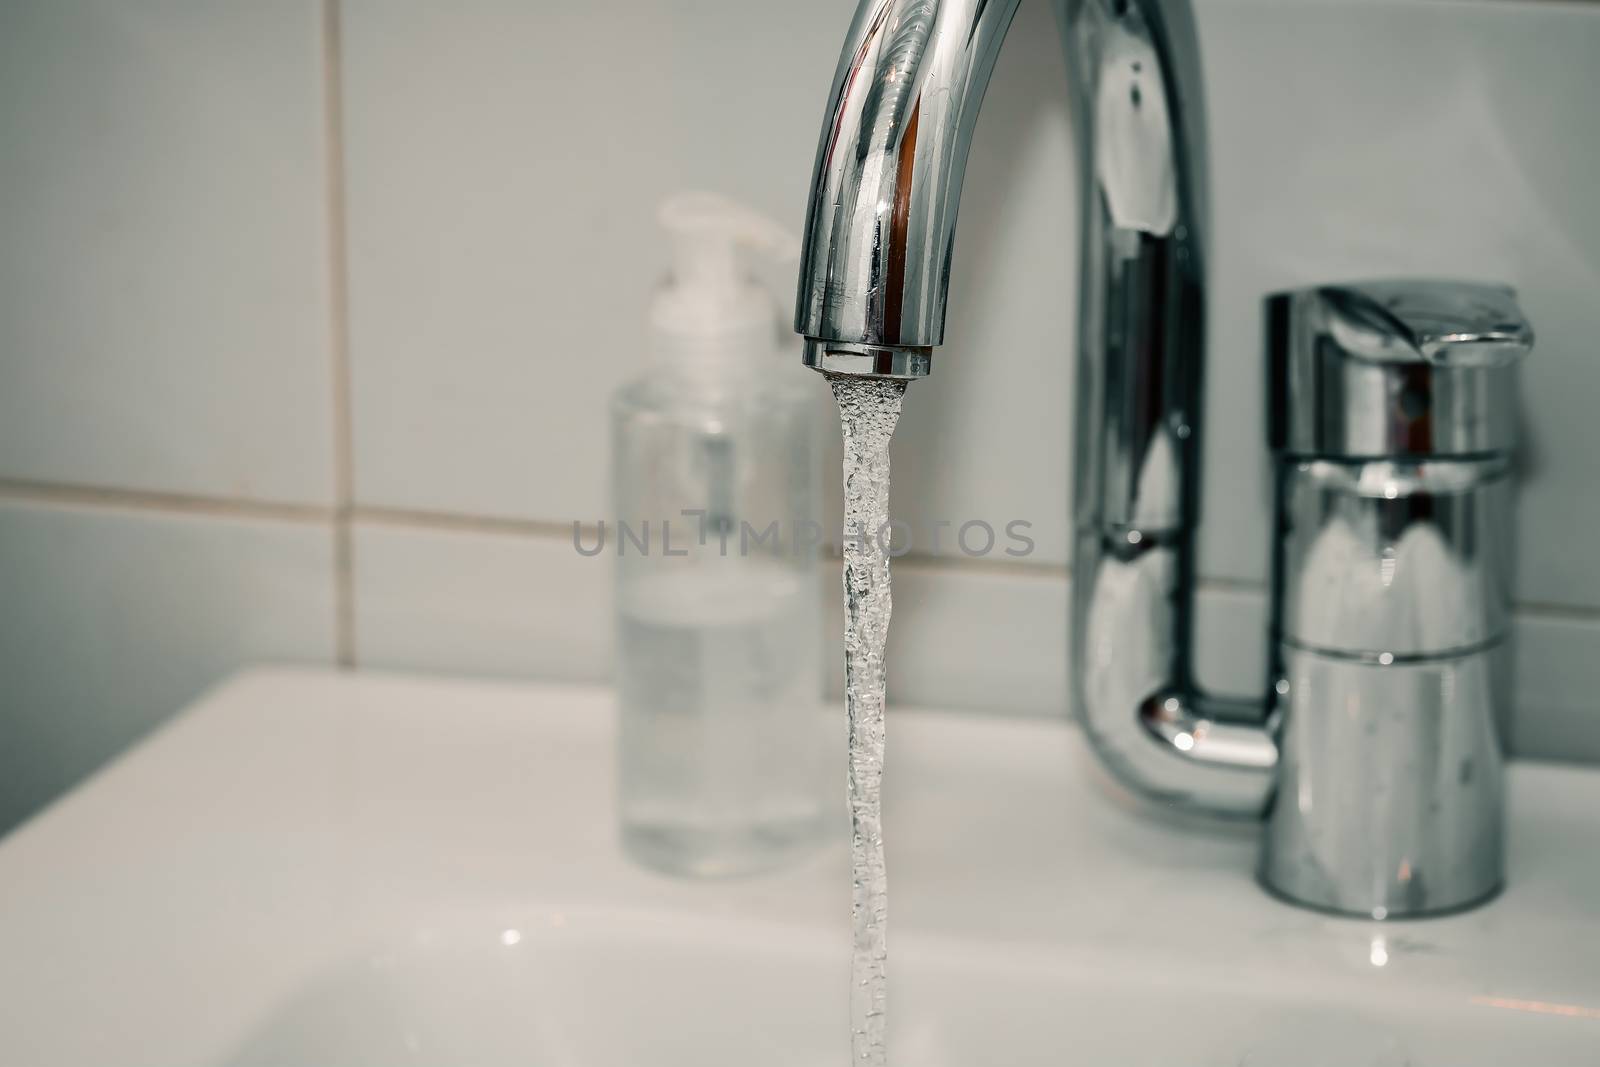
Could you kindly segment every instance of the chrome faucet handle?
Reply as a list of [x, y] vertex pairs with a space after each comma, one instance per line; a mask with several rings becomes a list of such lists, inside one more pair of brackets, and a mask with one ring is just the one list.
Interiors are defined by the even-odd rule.
[[1532, 345], [1532, 330], [1516, 303], [1515, 291], [1508, 286], [1466, 282], [1400, 280], [1325, 287], [1317, 290], [1333, 313], [1328, 322], [1335, 338], [1350, 355], [1376, 362], [1412, 363], [1426, 362], [1443, 366], [1498, 366], [1527, 354]]
[[1533, 346], [1533, 332], [1511, 289], [1505, 286], [1453, 281], [1407, 280], [1324, 286], [1276, 294], [1266, 301], [1272, 382], [1272, 447], [1294, 455], [1347, 458], [1457, 456], [1510, 450], [1515, 440], [1515, 365]]
[[1431, 914], [1467, 906], [1493, 895], [1503, 880], [1502, 754], [1497, 731], [1509, 701], [1511, 454], [1516, 442], [1516, 367], [1532, 346], [1533, 334], [1508, 287], [1457, 282], [1386, 281], [1305, 289], [1269, 296], [1267, 307], [1274, 446], [1279, 459], [1275, 616], [1279, 761], [1276, 799], [1268, 814], [1261, 864], [1262, 882], [1282, 896], [1317, 907], [1381, 918]]

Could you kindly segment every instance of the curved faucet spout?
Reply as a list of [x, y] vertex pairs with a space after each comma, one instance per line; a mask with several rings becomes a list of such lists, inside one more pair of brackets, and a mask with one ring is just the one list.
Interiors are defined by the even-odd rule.
[[806, 223], [795, 328], [807, 338], [806, 362], [824, 370], [915, 377], [927, 372], [931, 348], [942, 342], [949, 266], [961, 186], [973, 127], [996, 56], [1020, 0], [863, 0], [841, 54], [818, 147]]
[[[1204, 135], [1197, 46], [1189, 0], [1056, 0], [1074, 97], [1084, 225], [1079, 310], [1072, 674], [1078, 718], [1108, 766], [1137, 791], [1225, 814], [1259, 815], [1269, 792], [1277, 750], [1252, 703], [1253, 720], [1236, 721], [1195, 692], [1189, 655], [1197, 477], [1197, 420], [1204, 337]], [[796, 313], [807, 365], [832, 373], [913, 378], [929, 373], [932, 349], [942, 342], [951, 255], [965, 163], [979, 106], [1019, 0], [862, 0], [842, 51], [820, 137], [807, 214]]]

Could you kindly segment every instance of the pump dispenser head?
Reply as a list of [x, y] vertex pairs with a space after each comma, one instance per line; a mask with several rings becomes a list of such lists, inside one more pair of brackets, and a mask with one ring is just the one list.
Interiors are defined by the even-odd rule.
[[760, 362], [776, 357], [781, 327], [779, 306], [772, 292], [758, 281], [749, 261], [756, 256], [778, 264], [798, 259], [798, 238], [771, 219], [729, 198], [706, 192], [681, 192], [664, 200], [658, 217], [672, 244], [672, 269], [651, 306], [652, 362], [661, 373], [679, 374], [711, 385], [760, 374]]

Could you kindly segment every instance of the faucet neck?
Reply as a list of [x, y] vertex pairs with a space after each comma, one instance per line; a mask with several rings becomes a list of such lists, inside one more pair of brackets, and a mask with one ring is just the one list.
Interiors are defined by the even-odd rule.
[[1002, 42], [1020, 0], [862, 0], [843, 47], [819, 141], [807, 212], [795, 321], [797, 332], [823, 343], [816, 366], [831, 347], [853, 345], [892, 350], [925, 349], [942, 343], [950, 260], [965, 164], [978, 111]]

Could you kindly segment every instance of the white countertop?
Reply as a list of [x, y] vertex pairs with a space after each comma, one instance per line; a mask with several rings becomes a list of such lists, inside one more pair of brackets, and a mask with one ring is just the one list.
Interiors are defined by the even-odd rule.
[[[742, 943], [802, 941], [844, 980], [849, 888], [842, 803], [837, 841], [798, 868], [745, 881], [681, 882], [634, 868], [618, 851], [613, 814], [613, 698], [607, 689], [276, 670], [251, 671], [229, 682], [0, 844], [0, 1064], [193, 1064], [227, 1062], [316, 984], [355, 961], [464, 931], [499, 932], [651, 917], [656, 924], [737, 923]], [[1063, 724], [892, 710], [886, 790], [893, 966], [913, 985], [919, 957], [960, 960], [960, 973], [1016, 976], [1070, 965], [1148, 1022], [1123, 1036], [1131, 1063], [1166, 1030], [1192, 1028], [1205, 1051], [1190, 1062], [1277, 1062], [1252, 1019], [1303, 1014], [1303, 1020], [1363, 1019], [1336, 1032], [1369, 1031], [1339, 1063], [1437, 1062], [1432, 1026], [1485, 1043], [1483, 1063], [1600, 1063], [1600, 771], [1516, 763], [1509, 772], [1509, 884], [1491, 905], [1454, 917], [1384, 924], [1321, 916], [1270, 899], [1252, 883], [1255, 831], [1156, 818], [1114, 799], [1100, 782], [1076, 731]], [[987, 1007], [978, 991], [934, 1012], [1014, 1012], [1017, 1034], [1035, 1025], [1021, 995]], [[1219, 1014], [1233, 1020], [1213, 1041], [1195, 1017]]]

